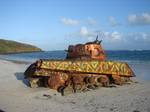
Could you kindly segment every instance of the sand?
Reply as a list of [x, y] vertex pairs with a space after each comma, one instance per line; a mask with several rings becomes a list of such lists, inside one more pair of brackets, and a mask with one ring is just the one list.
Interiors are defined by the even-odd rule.
[[[52, 90], [48, 88], [34, 88], [34, 89], [27, 86], [28, 82], [28, 81], [24, 79], [23, 74], [25, 70], [29, 65], [30, 64], [17, 63], [9, 62], [11, 61], [0, 60], [0, 109], [1, 111], [10, 112], [150, 112], [150, 81], [144, 81], [138, 80], [138, 83], [133, 83], [130, 85], [119, 86], [111, 88], [106, 88], [102, 87], [96, 90], [90, 91], [84, 93], [80, 93], [72, 94], [66, 96], [62, 96], [54, 90]], [[137, 80], [136, 78], [132, 80]]]

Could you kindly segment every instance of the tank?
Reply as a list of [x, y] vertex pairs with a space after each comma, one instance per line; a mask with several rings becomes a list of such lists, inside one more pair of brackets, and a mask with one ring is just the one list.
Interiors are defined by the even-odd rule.
[[122, 85], [132, 81], [131, 80], [130, 78], [135, 76], [134, 73], [127, 63], [124, 62], [112, 61], [107, 60], [107, 58], [105, 52], [102, 47], [101, 42], [103, 41], [99, 41], [97, 36], [96, 41], [85, 43], [86, 44], [69, 45], [68, 50], [66, 50], [67, 54], [66, 59], [62, 60], [42, 59], [38, 60], [34, 63], [30, 65], [27, 69], [24, 74], [25, 76], [29, 81], [29, 85], [33, 88], [41, 86], [56, 90], [62, 94], [63, 95], [70, 93], [74, 93], [78, 92], [87, 91], [91, 89], [96, 89], [100, 87], [108, 87], [115, 84], [116, 85]]

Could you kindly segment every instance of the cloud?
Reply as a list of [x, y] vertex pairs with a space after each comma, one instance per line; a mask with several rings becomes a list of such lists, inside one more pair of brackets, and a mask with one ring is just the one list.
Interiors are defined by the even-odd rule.
[[[104, 41], [101, 43], [103, 44], [105, 49], [114, 49], [118, 50], [127, 49], [149, 49], [150, 47], [150, 33], [142, 32], [131, 32], [127, 34], [123, 33], [124, 32], [112, 31], [112, 32], [96, 30], [93, 30], [88, 27], [83, 26], [83, 27], [79, 28], [81, 29], [75, 32], [71, 33], [70, 32], [67, 36], [70, 38], [75, 39], [76, 42], [76, 40], [93, 41], [94, 41], [97, 35], [99, 35], [99, 40], [100, 40]], [[79, 42], [81, 41], [77, 41]]]
[[91, 40], [91, 39], [96, 37], [96, 33], [93, 31], [84, 26], [82, 26], [78, 31], [70, 33], [67, 33], [66, 36], [69, 37], [73, 38], [76, 37], [81, 37], [85, 39]]
[[114, 31], [116, 32], [112, 32], [110, 36], [112, 41], [118, 41], [122, 40], [122, 35], [118, 32]]
[[69, 18], [62, 18], [61, 21], [63, 24], [68, 25], [73, 25], [71, 26], [79, 25], [80, 22], [77, 20]]
[[96, 30], [98, 31], [93, 30], [95, 31], [89, 29], [86, 27], [81, 27], [79, 34], [80, 37], [83, 37], [89, 39], [87, 40], [91, 40], [95, 39], [96, 36], [99, 35], [99, 38], [105, 41], [110, 42], [118, 42], [123, 41], [123, 37], [122, 34], [116, 31], [112, 32], [103, 32]]
[[88, 17], [87, 20], [87, 24], [90, 25], [96, 25], [97, 24], [97, 20], [90, 17]]
[[102, 32], [104, 33], [104, 37], [103, 40], [107, 42], [112, 42], [110, 43], [114, 42], [113, 43], [124, 41], [122, 34], [116, 31], [112, 32]]
[[82, 27], [80, 30], [80, 35], [83, 37], [88, 37], [90, 32], [88, 30], [86, 27]]
[[98, 34], [100, 40], [101, 38], [105, 43], [109, 44], [107, 43], [112, 44], [119, 44], [119, 42], [121, 46], [121, 43], [130, 43], [134, 44], [143, 42], [141, 43], [145, 44], [143, 43], [149, 43], [150, 41], [150, 34], [143, 32], [132, 33], [126, 34], [121, 33], [117, 31], [110, 32], [97, 30], [92, 30], [84, 26], [82, 27], [81, 27], [79, 31], [72, 33], [71, 33], [66, 36], [73, 37], [81, 37], [88, 40], [89, 41], [91, 41], [95, 39]]
[[132, 25], [150, 25], [150, 14], [148, 13], [144, 13], [137, 15], [138, 14], [133, 14], [128, 16], [128, 23]]
[[96, 37], [97, 33], [96, 35], [96, 32], [91, 30], [84, 26], [82, 27], [81, 28], [79, 32], [79, 35], [80, 37], [84, 37], [88, 39], [89, 40], [91, 40]]
[[124, 49], [149, 49], [150, 47], [150, 34], [145, 32], [141, 32], [133, 33], [125, 34], [115, 31], [113, 32], [104, 32], [104, 36], [105, 35], [103, 39], [102, 39], [104, 44], [107, 49], [121, 49], [119, 50]]
[[107, 19], [109, 19], [109, 23], [112, 24], [110, 25], [114, 27], [120, 25], [118, 21], [117, 23], [117, 19], [116, 21], [115, 17], [111, 16]]
[[139, 32], [137, 33], [132, 33], [128, 35], [128, 40], [130, 40], [132, 42], [140, 43], [143, 42], [147, 42], [145, 43], [150, 42], [150, 35], [147, 33], [143, 32]]
[[125, 47], [128, 49], [147, 49], [147, 51], [150, 47], [150, 34], [145, 32], [133, 32], [135, 33], [130, 33], [126, 35], [125, 34], [125, 38], [127, 38], [127, 43], [126, 41]]
[[150, 35], [149, 35], [146, 33], [141, 33], [141, 38], [142, 36], [143, 40], [148, 41], [150, 41]]

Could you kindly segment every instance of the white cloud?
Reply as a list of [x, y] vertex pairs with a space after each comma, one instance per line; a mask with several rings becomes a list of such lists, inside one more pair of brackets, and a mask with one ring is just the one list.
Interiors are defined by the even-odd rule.
[[128, 20], [129, 24], [134, 25], [150, 25], [150, 14], [148, 13], [143, 13], [139, 15], [135, 14], [133, 14], [128, 16]]
[[95, 38], [97, 34], [95, 34], [97, 33], [91, 30], [86, 27], [83, 26], [83, 28], [82, 26], [79, 32], [79, 36], [84, 37], [88, 39], [90, 41]]
[[104, 32], [104, 36], [103, 40], [107, 42], [119, 42], [124, 40], [122, 34], [116, 31], [112, 32]]
[[87, 18], [87, 23], [90, 25], [96, 25], [97, 24], [97, 20], [90, 17]]
[[120, 25], [115, 18], [116, 17], [111, 16], [108, 18], [111, 25], [111, 26], [115, 27], [113, 26], [117, 26]]
[[135, 41], [140, 42], [144, 42], [142, 41], [148, 42], [149, 41], [150, 43], [150, 35], [147, 35], [149, 34], [142, 32], [138, 32], [140, 33], [133, 33], [132, 36], [133, 36]]
[[103, 37], [106, 37], [102, 39], [105, 45], [110, 49], [149, 49], [150, 47], [150, 35], [149, 33], [141, 32], [134, 33], [124, 34], [120, 33], [116, 31], [112, 32], [104, 32], [105, 36]]
[[79, 34], [79, 36], [86, 38], [89, 40], [91, 40], [95, 39], [96, 36], [99, 35], [99, 39], [101, 39], [107, 42], [116, 42], [114, 43], [124, 41], [125, 39], [124, 40], [122, 34], [116, 31], [112, 32], [102, 32], [98, 31], [97, 33], [97, 31], [93, 31], [89, 29], [86, 27], [81, 27]]
[[120, 41], [122, 38], [120, 33], [118, 32], [114, 32], [111, 34], [112, 40], [116, 41]]
[[146, 41], [150, 41], [150, 37], [149, 39], [148, 34], [144, 33], [141, 33], [142, 38]]
[[77, 25], [80, 23], [78, 20], [77, 20], [69, 18], [62, 18], [61, 21], [63, 24], [68, 25], [74, 25], [72, 26]]
[[87, 28], [86, 27], [82, 27], [80, 30], [80, 35], [83, 37], [85, 37], [89, 35], [89, 32]]
[[137, 32], [136, 34], [136, 32], [125, 34], [117, 31], [109, 32], [104, 31], [92, 30], [87, 27], [84, 26], [82, 27], [76, 32], [72, 33], [67, 36], [72, 37], [74, 38], [72, 39], [79, 40], [77, 39], [81, 40], [83, 39], [89, 41], [94, 41], [97, 35], [100, 34], [99, 36], [99, 40], [100, 40], [104, 41], [102, 42], [105, 48], [108, 49], [149, 49], [150, 47], [150, 33], [142, 32]]
[[142, 41], [143, 45], [145, 43], [149, 43], [150, 41], [150, 34], [142, 32], [135, 33], [123, 34], [119, 32], [115, 31], [111, 32], [103, 32], [99, 31], [91, 30], [84, 26], [79, 30], [80, 31], [70, 34], [67, 35], [70, 37], [82, 37], [88, 40], [88, 41], [92, 41], [97, 37], [95, 36], [99, 35], [99, 39], [102, 39], [105, 43], [110, 44], [120, 44], [120, 46], [123, 42], [123, 44], [127, 43], [126, 44], [130, 43], [134, 44], [141, 43]]

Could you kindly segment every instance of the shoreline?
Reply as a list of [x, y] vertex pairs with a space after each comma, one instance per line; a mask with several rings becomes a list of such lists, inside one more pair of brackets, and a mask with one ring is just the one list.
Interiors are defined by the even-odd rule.
[[18, 52], [14, 52], [4, 53], [0, 53], [0, 55], [6, 55], [13, 54], [17, 54], [30, 53], [42, 52], [46, 52], [42, 50], [43, 51], [28, 51]]
[[25, 61], [16, 60], [6, 59], [0, 58], [0, 62], [2, 60], [14, 63], [19, 64], [31, 64], [33, 62]]

